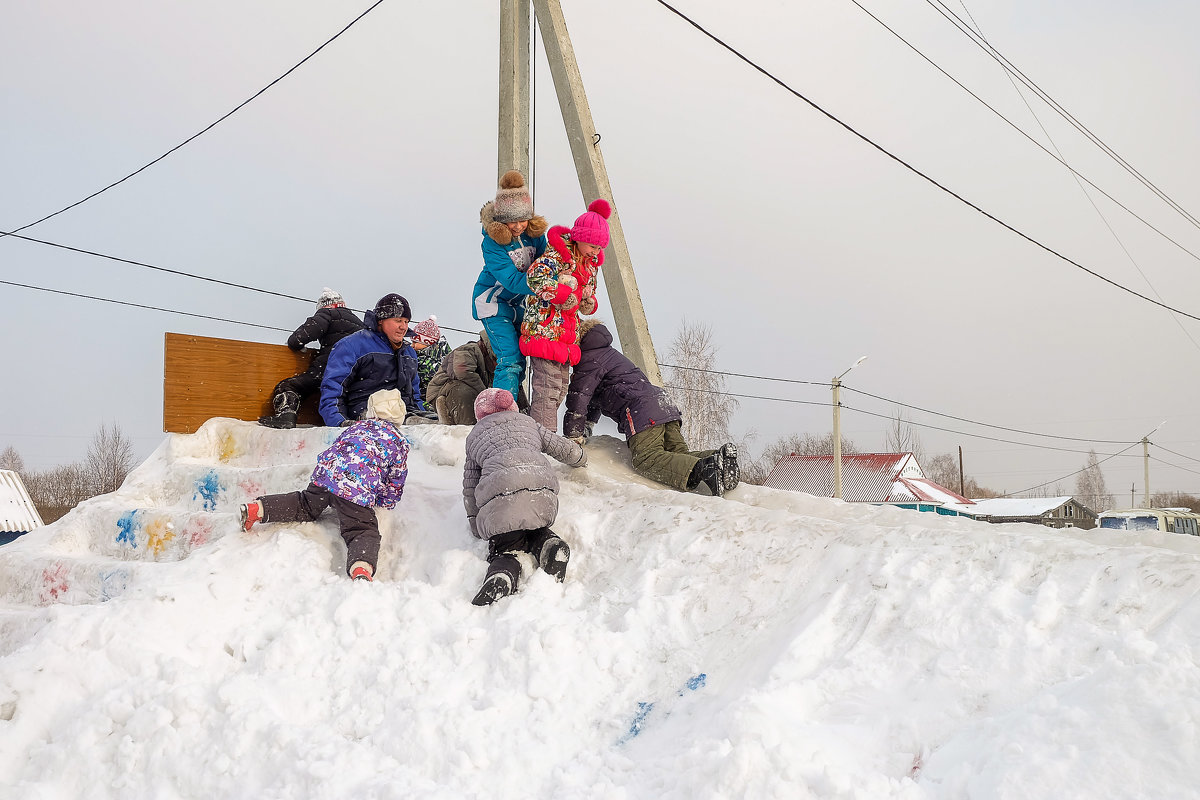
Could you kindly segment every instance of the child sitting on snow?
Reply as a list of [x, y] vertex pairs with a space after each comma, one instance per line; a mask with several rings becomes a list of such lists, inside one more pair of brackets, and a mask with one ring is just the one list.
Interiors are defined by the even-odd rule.
[[439, 369], [445, 356], [451, 353], [450, 345], [441, 333], [435, 314], [412, 326], [409, 332], [413, 348], [417, 351], [418, 372], [421, 395], [429, 412], [433, 412], [433, 405], [428, 398], [428, 387], [430, 381]]
[[563, 426], [564, 435], [582, 444], [602, 414], [616, 421], [620, 432], [626, 436], [634, 470], [645, 477], [676, 489], [690, 491], [704, 482], [716, 497], [738, 486], [740, 477], [735, 444], [727, 443], [717, 450], [690, 451], [680, 432], [682, 415], [663, 389], [651, 384], [643, 372], [612, 345], [613, 337], [604, 325], [593, 319], [579, 325], [579, 344], [581, 355], [569, 382]]
[[379, 390], [369, 397], [364, 419], [350, 424], [318, 458], [309, 486], [301, 491], [260, 497], [240, 507], [242, 528], [248, 532], [255, 523], [300, 522], [315, 521], [330, 505], [334, 508], [347, 549], [347, 573], [352, 579], [371, 581], [376, 570], [381, 539], [374, 507], [393, 509], [401, 497], [407, 476], [408, 440], [395, 428], [405, 420], [406, 408], [399, 390]]
[[561, 582], [564, 578], [570, 551], [566, 543], [549, 528], [556, 520], [558, 508], [558, 479], [543, 454], [575, 468], [587, 465], [584, 449], [520, 413], [510, 391], [491, 387], [480, 393], [473, 406], [477, 422], [466, 439], [463, 490], [464, 504], [472, 533], [478, 538], [489, 540], [489, 567], [482, 587], [471, 603], [485, 606], [516, 591], [523, 566], [527, 573], [538, 566]]

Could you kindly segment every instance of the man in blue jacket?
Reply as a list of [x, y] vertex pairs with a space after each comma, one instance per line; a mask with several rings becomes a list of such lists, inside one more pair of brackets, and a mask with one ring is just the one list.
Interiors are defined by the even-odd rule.
[[[332, 427], [343, 426], [361, 418], [371, 394], [382, 389], [399, 389], [407, 408], [424, 410], [420, 392], [417, 353], [406, 341], [411, 311], [408, 301], [399, 294], [390, 293], [379, 300], [373, 309], [364, 315], [366, 329], [349, 335], [337, 342], [330, 354], [321, 386], [320, 413], [326, 425]], [[408, 421], [416, 421], [410, 413]]]

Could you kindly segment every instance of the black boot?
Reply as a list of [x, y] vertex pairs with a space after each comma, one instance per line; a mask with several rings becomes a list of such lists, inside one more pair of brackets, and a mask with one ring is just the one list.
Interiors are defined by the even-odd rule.
[[553, 577], [559, 582], [563, 582], [570, 555], [570, 547], [550, 529], [546, 527], [537, 530], [530, 534], [526, 543], [526, 549], [537, 561], [542, 570]]
[[732, 443], [726, 443], [720, 449], [723, 462], [723, 479], [724, 491], [728, 492], [736, 488], [740, 482], [740, 469], [738, 463], [738, 447]]
[[698, 461], [694, 467], [688, 481], [688, 489], [694, 489], [702, 482], [707, 485], [713, 495], [719, 497], [723, 495], [725, 489], [723, 481], [724, 467], [722, 451], [718, 451]]
[[290, 429], [295, 427], [297, 415], [301, 401], [300, 395], [295, 392], [286, 390], [273, 395], [272, 405], [275, 412], [273, 416], [259, 417], [259, 424], [268, 427], [279, 429]]
[[492, 558], [484, 581], [476, 596], [472, 599], [472, 604], [478, 606], [490, 605], [499, 599], [514, 593], [518, 585], [518, 577], [520, 573], [520, 564], [515, 555], [505, 553]]

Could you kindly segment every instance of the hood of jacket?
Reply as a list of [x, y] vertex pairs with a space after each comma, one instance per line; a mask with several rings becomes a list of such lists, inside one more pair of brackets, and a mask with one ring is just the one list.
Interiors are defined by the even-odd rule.
[[612, 345], [614, 340], [612, 334], [600, 320], [589, 319], [582, 322], [578, 327], [579, 345], [581, 350], [599, 349]]

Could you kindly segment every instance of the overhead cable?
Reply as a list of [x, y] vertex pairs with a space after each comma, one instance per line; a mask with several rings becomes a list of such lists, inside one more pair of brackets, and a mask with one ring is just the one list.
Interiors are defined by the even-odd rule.
[[1200, 316], [1180, 310], [1136, 291], [1091, 269], [1046, 245], [992, 214], [902, 159], [834, 115], [798, 91], [663, 0], [655, 1], [679, 17], [716, 43], [802, 101], [861, 140], [906, 169], [985, 217], [1039, 248], [1086, 273], [1112, 286], [1147, 302], [1195, 320], [1200, 321]]
[[1200, 227], [1200, 221], [1170, 197], [1092, 132], [981, 36], [973, 31], [965, 22], [939, 0], [925, 0], [932, 7], [992, 58], [1034, 92], [1055, 111], [1129, 173], [1195, 226]]
[[298, 62], [248, 98], [204, 128], [132, 172], [77, 201], [18, 228], [13, 232], [0, 232], [0, 239], [39, 224], [80, 205], [119, 185], [164, 159], [209, 131], [257, 98], [289, 75], [338, 38], [369, 13], [385, 1], [377, 0], [372, 5], [362, 12], [343, 28]]
[[0, 280], [0, 284], [92, 300], [157, 311], [211, 320], [255, 327], [284, 332], [291, 332], [287, 329], [256, 323], [242, 321], [154, 306], [135, 303], [68, 291], [48, 288], [4, 280]]
[[1077, 179], [1086, 183], [1134, 218], [1185, 253], [1200, 261], [1200, 255], [1179, 242], [1134, 211], [1066, 162], [1060, 153], [1053, 152], [944, 69], [918, 48], [865, 7], [857, 0], [850, 0], [853, 4], [964, 91], [1070, 172]]
[[1124, 454], [1135, 446], [1141, 441], [1132, 444], [1123, 450], [1101, 459], [1094, 464], [1090, 464], [1081, 469], [1060, 477], [1016, 492], [999, 495], [1002, 498], [1009, 498], [1054, 484], [1071, 477], [1075, 476], [1111, 459]]

